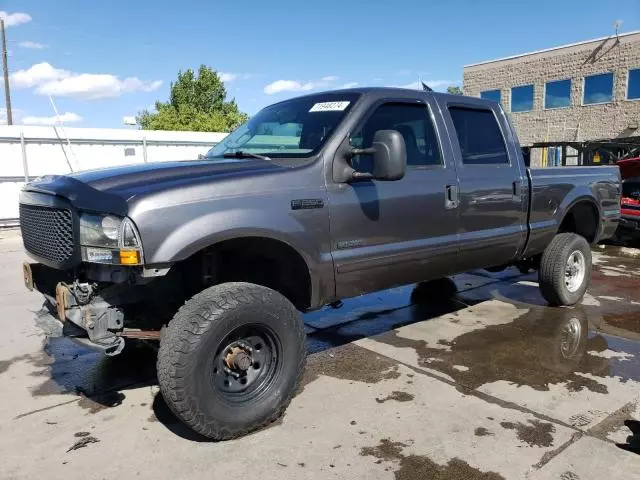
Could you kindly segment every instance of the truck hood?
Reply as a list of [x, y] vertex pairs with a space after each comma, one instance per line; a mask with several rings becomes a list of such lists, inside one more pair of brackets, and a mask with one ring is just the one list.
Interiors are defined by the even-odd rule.
[[129, 202], [136, 197], [189, 184], [217, 181], [244, 176], [253, 176], [280, 170], [285, 168], [266, 161], [249, 159], [223, 159], [206, 161], [164, 162], [133, 165], [81, 172], [63, 176], [55, 175], [41, 177], [26, 185], [23, 190], [60, 196], [68, 199], [77, 209], [127, 215]]

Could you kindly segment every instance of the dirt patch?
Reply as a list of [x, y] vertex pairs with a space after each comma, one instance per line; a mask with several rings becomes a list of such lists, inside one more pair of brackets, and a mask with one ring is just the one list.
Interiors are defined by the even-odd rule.
[[401, 391], [394, 391], [389, 395], [381, 399], [376, 398], [376, 403], [383, 403], [390, 400], [394, 400], [400, 402], [408, 402], [414, 399], [414, 395]]
[[79, 406], [89, 411], [89, 413], [94, 414], [105, 409], [115, 407], [121, 405], [123, 400], [126, 398], [124, 394], [120, 392], [112, 392], [90, 397], [82, 396], [78, 403]]
[[362, 447], [360, 454], [363, 456], [372, 456], [385, 461], [397, 460], [402, 457], [402, 449], [408, 445], [400, 442], [392, 442], [390, 439], [386, 438], [385, 439], [381, 439], [379, 445], [372, 447]]
[[400, 373], [396, 363], [371, 351], [352, 344], [348, 344], [343, 346], [313, 354], [308, 357], [304, 376], [298, 393], [302, 392], [306, 385], [316, 380], [319, 376], [323, 375], [345, 380], [357, 381], [367, 383], [377, 383], [384, 380], [400, 378]]
[[503, 428], [511, 430], [516, 430], [518, 438], [531, 446], [548, 447], [553, 446], [553, 438], [552, 433], [555, 433], [555, 428], [551, 423], [543, 422], [536, 420], [528, 420], [529, 425], [518, 422], [519, 423], [507, 422], [501, 422], [500, 424]]
[[464, 461], [454, 457], [445, 465], [439, 465], [425, 456], [415, 455], [402, 455], [402, 449], [408, 445], [400, 442], [393, 442], [389, 439], [382, 439], [376, 447], [362, 447], [360, 454], [364, 456], [372, 456], [378, 459], [375, 463], [388, 462], [397, 463], [399, 468], [393, 472], [396, 480], [457, 480], [461, 479], [470, 480], [505, 480], [502, 476], [494, 472], [484, 472], [472, 467]]
[[[492, 325], [460, 335], [448, 343], [449, 349], [434, 348], [424, 340], [409, 339], [402, 337], [395, 331], [376, 337], [376, 341], [386, 343], [401, 348], [412, 347], [418, 355], [418, 365], [437, 370], [453, 378], [460, 388], [475, 389], [482, 385], [502, 380], [519, 386], [526, 385], [541, 391], [548, 390], [550, 384], [565, 383], [568, 390], [575, 391], [586, 389], [600, 393], [607, 393], [607, 386], [582, 374], [586, 373], [601, 377], [610, 376], [611, 367], [610, 360], [589, 355], [585, 352], [602, 347], [601, 343], [606, 343], [606, 339], [599, 335], [590, 336], [586, 313], [581, 309], [531, 307], [530, 311], [507, 324]], [[466, 365], [469, 369], [460, 369], [459, 365]], [[441, 345], [445, 342], [437, 341]]]
[[478, 436], [489, 436], [494, 435], [494, 434], [484, 427], [477, 427], [474, 432], [475, 435]]
[[8, 370], [11, 365], [17, 362], [28, 360], [32, 360], [32, 355], [26, 354], [18, 356], [5, 360], [1, 360], [0, 363], [0, 374], [4, 373]]
[[[640, 287], [640, 277], [630, 273], [638, 269], [638, 261], [632, 261], [619, 259], [615, 259], [615, 262], [610, 262], [609, 259], [604, 259], [598, 265], [594, 265], [592, 272], [590, 293], [595, 296], [605, 295], [621, 297], [627, 300], [637, 300]], [[622, 276], [619, 272], [611, 272], [612, 267], [629, 273]]]
[[79, 450], [77, 449], [83, 448], [92, 443], [97, 443], [101, 441], [92, 436], [85, 436], [73, 444], [67, 451], [67, 453], [74, 450]]
[[640, 315], [636, 310], [635, 312], [615, 313], [603, 315], [602, 320], [608, 325], [617, 328], [636, 333], [640, 333]]

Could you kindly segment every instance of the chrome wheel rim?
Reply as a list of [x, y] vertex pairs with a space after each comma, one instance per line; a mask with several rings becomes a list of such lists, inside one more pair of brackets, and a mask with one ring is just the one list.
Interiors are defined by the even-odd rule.
[[583, 253], [577, 250], [570, 254], [565, 267], [565, 284], [568, 291], [572, 293], [576, 292], [582, 285], [584, 281], [586, 273], [586, 261]]
[[562, 329], [561, 333], [560, 350], [564, 358], [572, 358], [577, 352], [582, 334], [582, 325], [578, 318], [572, 317], [567, 322]]

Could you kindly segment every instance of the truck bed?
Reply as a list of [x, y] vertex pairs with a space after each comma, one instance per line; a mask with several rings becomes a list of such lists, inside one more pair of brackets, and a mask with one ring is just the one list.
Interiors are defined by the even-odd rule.
[[[558, 230], [563, 219], [561, 216], [575, 204], [581, 201], [593, 205], [593, 198], [597, 201], [597, 218], [601, 218], [597, 237], [593, 241], [612, 236], [618, 226], [620, 215], [621, 176], [619, 168], [615, 166], [580, 167], [531, 168], [527, 169], [530, 185], [529, 240], [524, 256], [534, 255], [543, 251]], [[580, 228], [579, 223], [587, 220], [576, 218], [576, 226]]]

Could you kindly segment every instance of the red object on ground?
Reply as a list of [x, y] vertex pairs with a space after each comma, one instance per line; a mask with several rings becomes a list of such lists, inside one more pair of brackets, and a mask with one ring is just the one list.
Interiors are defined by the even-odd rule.
[[[616, 164], [620, 167], [623, 184], [623, 192], [621, 200], [621, 215], [630, 220], [636, 220], [640, 222], [640, 157], [619, 160]], [[637, 224], [640, 228], [640, 223]]]

